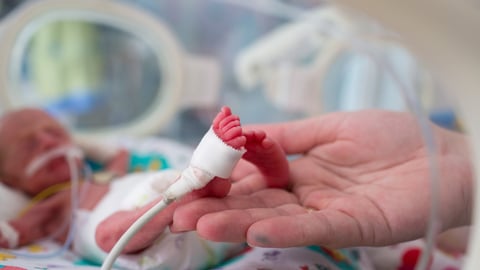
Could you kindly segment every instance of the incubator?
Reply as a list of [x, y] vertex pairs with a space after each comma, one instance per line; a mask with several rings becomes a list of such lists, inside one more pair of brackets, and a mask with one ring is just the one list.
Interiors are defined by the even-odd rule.
[[[473, 163], [479, 165], [480, 127], [477, 123], [480, 77], [480, 58], [476, 50], [480, 47], [480, 5], [474, 1], [384, 1], [372, 0], [350, 1], [302, 1], [172, 0], [146, 1], [44, 0], [23, 2], [5, 15], [0, 24], [0, 110], [32, 106], [45, 108], [72, 130], [78, 140], [103, 140], [119, 136], [172, 138], [188, 145], [194, 145], [208, 128], [211, 118], [221, 105], [227, 105], [240, 115], [243, 124], [288, 121], [336, 111], [353, 111], [372, 108], [412, 112], [416, 115], [430, 152], [436, 151], [431, 144], [432, 136], [425, 124], [429, 119], [447, 128], [472, 134]], [[425, 269], [434, 246], [438, 198], [433, 195], [429, 231], [425, 238], [427, 250], [419, 261], [416, 269]], [[480, 253], [480, 227], [474, 226], [471, 234], [469, 254]], [[471, 254], [465, 258], [464, 269], [478, 269], [480, 257]], [[438, 192], [436, 163], [432, 158], [431, 187], [434, 195]], [[480, 207], [475, 207], [474, 224], [479, 224]]]

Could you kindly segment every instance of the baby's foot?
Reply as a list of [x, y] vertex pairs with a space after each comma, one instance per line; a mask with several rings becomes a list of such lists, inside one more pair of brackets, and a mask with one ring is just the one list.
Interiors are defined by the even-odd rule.
[[243, 135], [242, 129], [238, 115], [233, 115], [229, 107], [224, 106], [214, 119], [212, 124], [213, 130], [218, 137], [225, 143], [235, 149], [240, 149], [246, 144], [246, 139]]
[[224, 142], [228, 145], [236, 149], [245, 147], [247, 151], [242, 157], [257, 166], [265, 177], [268, 187], [285, 187], [288, 182], [288, 162], [284, 152], [278, 144], [266, 136], [265, 132], [261, 131], [254, 131], [254, 130], [243, 132], [240, 122], [239, 117], [233, 114], [229, 107], [224, 106], [214, 119], [212, 124], [215, 134]]
[[288, 182], [289, 168], [285, 153], [277, 143], [268, 137], [264, 131], [254, 130], [244, 131], [243, 135], [246, 139], [245, 147], [247, 151], [242, 157], [257, 166], [264, 176], [268, 187], [279, 188], [283, 188], [287, 186]]

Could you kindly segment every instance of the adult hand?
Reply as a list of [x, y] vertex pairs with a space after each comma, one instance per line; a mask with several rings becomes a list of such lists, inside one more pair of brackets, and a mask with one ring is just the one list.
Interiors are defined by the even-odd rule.
[[[406, 113], [371, 110], [351, 113], [334, 113], [294, 122], [255, 126], [267, 132], [268, 136], [279, 142], [287, 154], [298, 155], [290, 164], [290, 186], [289, 190], [268, 188], [261, 180], [262, 176], [251, 170], [238, 170], [235, 176], [243, 179], [233, 183], [231, 195], [224, 198], [203, 198], [179, 207], [175, 212], [171, 230], [178, 231], [196, 230], [204, 238], [216, 241], [247, 241], [251, 246], [280, 247], [319, 245], [335, 247], [370, 245], [385, 245], [418, 238], [424, 235], [428, 222], [431, 194], [430, 178], [431, 164], [416, 118]], [[438, 163], [441, 230], [470, 223], [472, 176], [466, 139], [461, 135], [432, 125], [437, 153], [433, 157]]]

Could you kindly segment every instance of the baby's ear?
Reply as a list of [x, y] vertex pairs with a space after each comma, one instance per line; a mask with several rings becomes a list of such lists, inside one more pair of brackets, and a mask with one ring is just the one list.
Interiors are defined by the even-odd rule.
[[[27, 195], [6, 185], [4, 179], [0, 179], [0, 204], [2, 207], [0, 207], [0, 221], [5, 220], [10, 220], [16, 217], [18, 213], [28, 205], [29, 199]], [[8, 207], [4, 207], [2, 206], [8, 205]]]

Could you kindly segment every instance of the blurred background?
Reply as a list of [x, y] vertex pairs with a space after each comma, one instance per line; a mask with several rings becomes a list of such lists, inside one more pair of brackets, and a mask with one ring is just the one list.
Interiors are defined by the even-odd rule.
[[[451, 96], [457, 89], [450, 89], [406, 48], [402, 36], [379, 24], [361, 12], [338, 8], [333, 2], [318, 0], [112, 0], [2, 0], [0, 4], [0, 112], [14, 108], [32, 106], [45, 108], [79, 136], [91, 138], [108, 138], [113, 136], [164, 137], [192, 146], [197, 144], [221, 106], [228, 105], [241, 119], [243, 124], [288, 121], [338, 111], [351, 111], [374, 108], [411, 112], [425, 116], [442, 126], [453, 130], [464, 131], [456, 99]], [[447, 18], [453, 23], [457, 18]], [[424, 134], [427, 141], [433, 139]]]
[[275, 1], [258, 1], [252, 2], [229, 0], [145, 0], [103, 1], [98, 5], [89, 1], [33, 1], [8, 0], [0, 2], [0, 13], [2, 21], [3, 80], [0, 110], [21, 106], [40, 106], [48, 110], [73, 129], [88, 135], [160, 135], [174, 138], [189, 144], [195, 144], [206, 129], [220, 106], [228, 104], [244, 123], [275, 122], [301, 118], [332, 111], [377, 108], [407, 110], [419, 105], [436, 121], [450, 128], [459, 128], [454, 101], [446, 95], [441, 86], [401, 44], [401, 39], [366, 17], [339, 10], [328, 2], [319, 0]]

